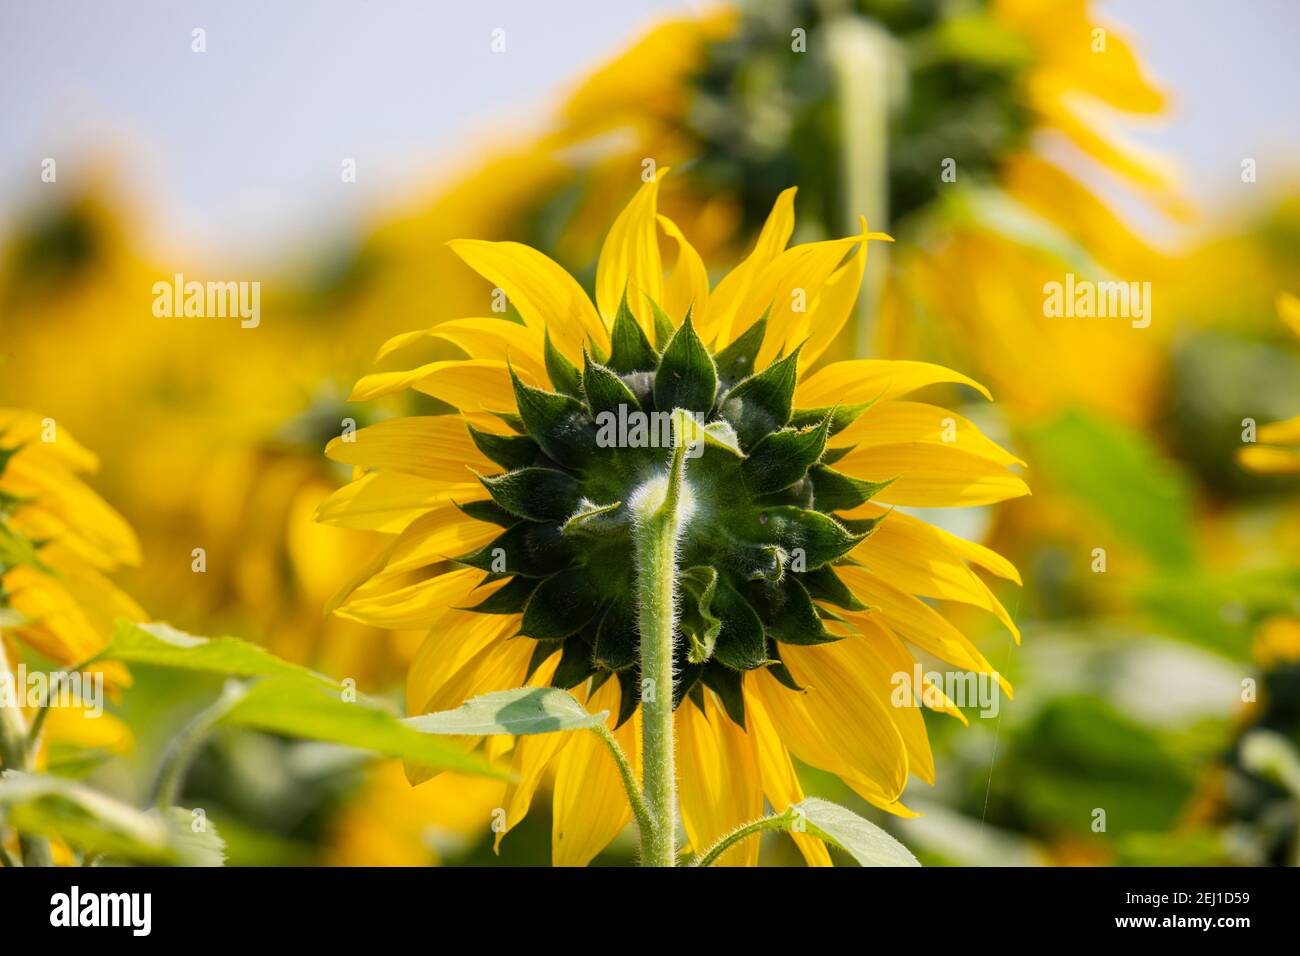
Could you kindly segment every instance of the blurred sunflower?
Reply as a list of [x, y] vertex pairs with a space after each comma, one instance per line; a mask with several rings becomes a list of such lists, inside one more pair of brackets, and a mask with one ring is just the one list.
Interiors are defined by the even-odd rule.
[[[1012, 457], [954, 412], [903, 398], [931, 384], [953, 383], [988, 392], [962, 374], [924, 363], [869, 360], [835, 363], [806, 375], [851, 317], [874, 232], [785, 248], [794, 230], [793, 188], [782, 192], [749, 255], [712, 289], [699, 255], [672, 220], [658, 214], [659, 177], [645, 183], [613, 224], [598, 258], [594, 305], [576, 281], [543, 253], [514, 242], [455, 241], [453, 251], [510, 299], [522, 319], [470, 318], [438, 323], [427, 333], [454, 341], [467, 356], [362, 378], [352, 396], [363, 402], [413, 389], [460, 412], [387, 420], [331, 442], [326, 454], [357, 469], [356, 479], [321, 504], [321, 521], [385, 534], [389, 543], [342, 597], [337, 613], [372, 625], [428, 630], [407, 678], [407, 708], [412, 715], [452, 708], [481, 693], [535, 683], [569, 688], [593, 710], [608, 710], [615, 737], [640, 765], [637, 597], [630, 552], [630, 504], [665, 472], [667, 451], [646, 436], [602, 434], [612, 423], [684, 409], [695, 413], [699, 454], [686, 468], [687, 518], [679, 546], [683, 602], [676, 656], [676, 706], [681, 812], [690, 845], [699, 852], [736, 825], [802, 797], [790, 756], [835, 773], [865, 799], [895, 815], [912, 815], [900, 798], [911, 773], [932, 784], [935, 766], [915, 700], [891, 707], [896, 674], [912, 675], [912, 646], [970, 672], [995, 673], [980, 651], [922, 597], [969, 604], [992, 613], [1016, 634], [1011, 618], [972, 566], [1018, 581], [1014, 568], [997, 554], [886, 506], [978, 506], [1028, 493]], [[488, 738], [488, 753], [511, 756], [519, 780], [505, 794], [507, 827], [521, 820], [543, 780], [553, 780], [555, 863], [586, 865], [631, 818], [616, 765], [594, 735]], [[961, 717], [940, 687], [927, 685], [926, 705]], [[809, 863], [829, 863], [824, 846], [799, 836]], [[756, 843], [727, 851], [732, 863], [756, 863]], [[426, 333], [411, 333], [384, 345], [387, 354]]]
[[[1258, 443], [1249, 444], [1238, 451], [1238, 459], [1244, 467], [1251, 471], [1267, 474], [1291, 475], [1300, 474], [1300, 415], [1287, 420], [1264, 425], [1259, 428], [1256, 436]], [[1277, 300], [1277, 310], [1282, 320], [1295, 335], [1300, 336], [1300, 299], [1289, 293], [1282, 293]]]

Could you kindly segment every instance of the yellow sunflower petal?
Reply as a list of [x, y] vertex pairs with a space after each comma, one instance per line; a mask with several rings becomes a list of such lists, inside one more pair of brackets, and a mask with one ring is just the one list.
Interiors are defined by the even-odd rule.
[[626, 291], [629, 307], [648, 336], [653, 336], [653, 314], [648, 299], [663, 305], [664, 297], [663, 270], [657, 235], [657, 201], [660, 180], [668, 169], [658, 171], [653, 181], [644, 183], [615, 220], [603, 244], [598, 261], [595, 286], [597, 306], [605, 322], [611, 325]]
[[[552, 861], [554, 866], [585, 866], [610, 843], [631, 819], [631, 812], [617, 764], [605, 744], [592, 732], [571, 733], [568, 743], [555, 758], [555, 782], [553, 798]], [[606, 682], [586, 703], [588, 710], [618, 712], [618, 682], [610, 680]]]
[[[682, 820], [692, 850], [697, 854], [705, 852], [720, 838], [742, 824], [761, 817], [763, 808], [763, 793], [751, 736], [727, 717], [713, 700], [710, 691], [703, 694], [703, 712], [691, 701], [684, 701], [676, 712], [678, 787]], [[760, 846], [757, 838], [743, 841], [727, 851], [718, 861], [725, 866], [757, 866]]]
[[451, 483], [394, 471], [372, 472], [342, 487], [329, 496], [317, 509], [317, 520], [341, 527], [397, 534], [433, 508], [455, 501], [463, 503], [483, 499], [486, 494], [479, 482]]
[[801, 408], [813, 408], [878, 400], [886, 401], [934, 384], [962, 384], [975, 389], [988, 399], [992, 397], [986, 388], [963, 374], [934, 364], [911, 361], [877, 360], [850, 360], [831, 364], [813, 374], [796, 386], [795, 405]]
[[707, 344], [725, 345], [760, 317], [761, 312], [751, 315], [737, 313], [753, 285], [777, 256], [785, 249], [794, 228], [793, 204], [796, 192], [796, 187], [789, 187], [778, 196], [750, 255], [722, 279], [711, 295], [708, 322], [699, 329], [701, 337]]
[[689, 309], [692, 314], [692, 322], [697, 328], [708, 323], [709, 280], [707, 271], [699, 254], [672, 220], [660, 215], [657, 220], [664, 233], [676, 243], [678, 251], [677, 259], [664, 284], [664, 299], [661, 305], [675, 324], [680, 323]]
[[361, 429], [349, 436], [334, 437], [326, 446], [325, 454], [333, 460], [366, 468], [383, 468], [444, 482], [463, 483], [474, 478], [469, 469], [495, 469], [493, 463], [482, 455], [473, 441], [463, 420], [459, 416], [447, 415], [390, 419]]
[[927, 442], [961, 450], [1003, 465], [1025, 465], [1023, 461], [1002, 448], [986, 436], [974, 423], [962, 416], [938, 406], [908, 401], [890, 401], [878, 403], [869, 409], [851, 425], [830, 439], [830, 444], [835, 447], [846, 446], [868, 447], [911, 442]]
[[851, 451], [836, 463], [837, 471], [874, 481], [894, 479], [892, 483], [877, 494], [876, 500], [891, 504], [920, 507], [951, 507], [990, 504], [1029, 494], [1029, 489], [1023, 480], [996, 463], [950, 446], [915, 442], [861, 448]]
[[1263, 474], [1287, 475], [1300, 473], [1300, 450], [1256, 445], [1250, 445], [1237, 450], [1238, 461], [1247, 469]]
[[580, 356], [581, 336], [587, 335], [603, 348], [609, 347], [607, 330], [583, 289], [565, 270], [544, 254], [528, 246], [514, 242], [492, 242], [477, 240], [454, 240], [448, 246], [472, 268], [502, 290], [529, 327], [539, 334], [549, 329], [553, 340], [572, 360]]

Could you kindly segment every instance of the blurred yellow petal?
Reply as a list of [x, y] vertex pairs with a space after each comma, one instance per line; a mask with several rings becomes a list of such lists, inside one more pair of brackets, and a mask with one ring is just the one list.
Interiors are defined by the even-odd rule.
[[870, 447], [911, 442], [923, 442], [958, 449], [1003, 465], [1025, 465], [1023, 461], [1005, 450], [984, 435], [975, 424], [962, 416], [938, 406], [906, 401], [880, 402], [868, 409], [852, 424], [830, 439], [830, 446]]
[[395, 534], [401, 532], [414, 521], [433, 508], [455, 501], [463, 503], [486, 498], [486, 493], [478, 482], [451, 483], [394, 471], [372, 472], [340, 488], [322, 503], [317, 512], [317, 519], [325, 523], [347, 528], [377, 531]]

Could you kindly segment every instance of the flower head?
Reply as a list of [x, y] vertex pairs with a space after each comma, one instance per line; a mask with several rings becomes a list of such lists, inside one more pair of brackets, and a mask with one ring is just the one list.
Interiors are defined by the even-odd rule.
[[[1018, 461], [953, 412], [903, 397], [939, 382], [983, 388], [957, 372], [924, 363], [861, 360], [828, 364], [808, 375], [851, 314], [872, 233], [785, 248], [793, 229], [793, 189], [782, 193], [750, 255], [712, 289], [699, 257], [675, 224], [657, 213], [658, 180], [645, 184], [615, 222], [600, 253], [593, 304], [576, 280], [534, 249], [512, 243], [456, 242], [455, 252], [508, 296], [521, 317], [443, 321], [426, 333], [460, 347], [467, 356], [367, 377], [353, 391], [358, 400], [413, 389], [453, 406], [460, 413], [388, 420], [331, 442], [327, 454], [359, 468], [360, 476], [321, 505], [321, 520], [385, 533], [389, 543], [337, 610], [365, 623], [430, 629], [409, 674], [406, 703], [413, 714], [455, 707], [476, 694], [534, 683], [570, 688], [593, 709], [606, 709], [626, 751], [638, 753], [638, 583], [631, 551], [639, 505], [664, 494], [672, 447], [688, 447], [676, 551], [679, 574], [675, 694], [682, 817], [695, 850], [761, 811], [763, 798], [783, 807], [801, 796], [790, 755], [839, 775], [864, 798], [894, 813], [910, 815], [899, 799], [910, 773], [932, 783], [934, 766], [915, 699], [959, 715], [941, 689], [919, 687], [896, 707], [897, 674], [912, 679], [914, 646], [967, 671], [994, 671], [978, 649], [922, 597], [972, 604], [1015, 626], [971, 564], [1015, 580], [1015, 569], [993, 552], [894, 510], [893, 505], [932, 507], [987, 504], [1028, 492], [1008, 467]], [[613, 760], [585, 736], [519, 738], [511, 755], [520, 779], [508, 796], [507, 825], [518, 822], [547, 771], [555, 774], [555, 861], [585, 864], [629, 818]], [[825, 849], [800, 842], [810, 860], [825, 863]], [[751, 858], [753, 847], [736, 847], [734, 862]], [[488, 751], [504, 754], [512, 742], [494, 740]], [[415, 340], [402, 335], [383, 352]]]

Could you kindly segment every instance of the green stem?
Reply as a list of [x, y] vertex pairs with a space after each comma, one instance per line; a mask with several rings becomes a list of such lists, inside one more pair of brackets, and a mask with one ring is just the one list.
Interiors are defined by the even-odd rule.
[[706, 867], [711, 865], [735, 844], [752, 835], [768, 830], [787, 830], [793, 827], [794, 815], [790, 810], [783, 814], [764, 818], [741, 825], [721, 838], [711, 847], [690, 864], [693, 867]]
[[227, 682], [218, 700], [195, 716], [172, 741], [161, 763], [155, 787], [155, 805], [161, 809], [175, 805], [179, 797], [184, 778], [210, 732], [243, 697], [248, 689], [243, 685], [234, 680]]
[[[866, 215], [870, 228], [879, 231], [888, 229], [888, 146], [891, 60], [895, 57], [891, 35], [871, 21], [852, 13], [835, 19], [827, 28], [830, 42], [828, 49], [835, 82], [838, 111], [843, 221], [834, 225], [851, 235], [859, 230], [859, 216]], [[848, 328], [851, 357], [869, 357], [874, 350], [875, 331], [874, 321], [888, 263], [883, 243], [878, 243], [868, 257], [853, 321]]]
[[655, 826], [631, 764], [624, 751], [607, 727], [601, 726], [592, 730], [606, 745], [615, 759], [640, 833], [644, 834]]
[[673, 727], [676, 547], [681, 518], [679, 514], [685, 462], [685, 441], [676, 441], [662, 498], [655, 501], [656, 488], [649, 488], [645, 500], [640, 501], [633, 532], [637, 580], [640, 603], [639, 619], [643, 722], [643, 756], [644, 797], [651, 825], [642, 831], [642, 866], [674, 867], [676, 803]]
[[[27, 728], [21, 709], [19, 690], [15, 685], [12, 706], [0, 703], [0, 755], [4, 768], [27, 772], [30, 768]], [[48, 842], [44, 837], [19, 833], [19, 846], [24, 866], [53, 866], [53, 860]], [[15, 674], [10, 669], [2, 640], [0, 640], [0, 674]]]

